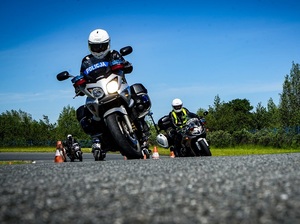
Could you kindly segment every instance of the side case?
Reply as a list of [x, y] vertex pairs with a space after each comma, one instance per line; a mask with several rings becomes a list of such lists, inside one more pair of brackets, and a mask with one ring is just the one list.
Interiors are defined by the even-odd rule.
[[134, 108], [137, 113], [139, 118], [141, 118], [147, 115], [151, 107], [151, 103], [150, 98], [149, 98], [147, 89], [142, 85], [143, 84], [138, 83], [136, 84], [135, 84], [130, 87], [132, 95], [133, 100], [135, 101], [135, 105]]
[[165, 116], [159, 119], [158, 122], [158, 126], [160, 130], [166, 130], [171, 127], [172, 127], [172, 123], [171, 118], [167, 115], [165, 115]]

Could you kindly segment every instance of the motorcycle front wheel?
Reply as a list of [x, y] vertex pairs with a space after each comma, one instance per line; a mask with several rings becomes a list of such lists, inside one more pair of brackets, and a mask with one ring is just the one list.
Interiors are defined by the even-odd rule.
[[106, 153], [104, 153], [99, 150], [94, 150], [93, 154], [95, 161], [103, 161], [104, 160], [106, 155], [104, 154]]
[[129, 128], [126, 122], [123, 114], [115, 113], [114, 113], [107, 116], [106, 120], [109, 131], [110, 130], [111, 134], [119, 147], [120, 147], [120, 152], [129, 159], [138, 159], [142, 158], [142, 154], [140, 145], [137, 137], [135, 133], [130, 133]]
[[81, 163], [83, 160], [82, 154], [79, 150], [78, 152], [76, 152], [78, 158]]
[[203, 141], [205, 140], [202, 140], [198, 142], [200, 146], [201, 150], [200, 151], [200, 156], [212, 156], [209, 146]]

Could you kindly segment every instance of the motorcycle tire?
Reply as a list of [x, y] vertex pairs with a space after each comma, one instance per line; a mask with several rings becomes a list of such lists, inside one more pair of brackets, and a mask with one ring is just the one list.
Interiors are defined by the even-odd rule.
[[110, 130], [111, 134], [116, 142], [120, 149], [121, 154], [127, 157], [127, 159], [138, 159], [142, 158], [142, 154], [140, 145], [137, 136], [134, 134], [130, 134], [126, 123], [123, 115], [118, 113], [114, 113], [107, 116], [106, 120], [109, 131]]
[[146, 156], [146, 159], [150, 159], [151, 150], [145, 149], [144, 149], [143, 153], [144, 151], [144, 156]]
[[101, 153], [101, 151], [99, 150], [95, 150], [93, 154], [95, 161], [103, 161], [106, 156], [105, 153]]
[[200, 141], [199, 142], [201, 148], [200, 152], [200, 156], [212, 156], [209, 146], [202, 140]]
[[77, 156], [80, 162], [84, 161], [83, 160], [82, 153], [81, 152], [77, 152]]
[[73, 162], [74, 162], [76, 158], [75, 153], [76, 152], [72, 149], [70, 152], [70, 156], [69, 157], [72, 163]]
[[100, 159], [100, 150], [95, 150], [93, 153], [93, 154], [95, 161], [99, 161]]

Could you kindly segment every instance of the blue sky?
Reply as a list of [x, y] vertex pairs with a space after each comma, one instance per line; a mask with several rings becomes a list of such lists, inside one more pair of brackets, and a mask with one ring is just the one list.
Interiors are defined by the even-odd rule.
[[37, 1], [33, 0], [21, 1], [2, 0], [0, 4], [0, 22], [1, 26], [0, 45], [1, 78], [0, 99], [0, 113], [12, 110], [22, 110], [32, 115], [33, 119], [40, 120], [45, 115], [49, 117], [51, 124], [56, 122], [63, 107], [69, 105], [76, 108], [85, 103], [85, 96], [73, 99], [74, 91], [70, 80], [60, 82], [56, 80], [56, 73], [66, 70], [75, 75], [79, 73], [82, 58], [88, 53], [87, 40], [89, 33], [96, 28], [106, 29], [111, 37], [111, 48], [117, 50], [124, 46], [131, 45], [135, 51], [125, 58], [133, 64], [135, 70], [126, 77], [129, 83], [143, 83], [148, 90], [152, 103], [152, 111], [156, 121], [171, 110], [171, 102], [173, 98], [181, 98], [185, 107], [194, 112], [213, 104], [215, 96], [219, 95], [222, 101], [227, 102], [234, 99], [248, 99], [254, 109], [260, 101], [265, 107], [271, 97], [278, 106], [285, 74], [289, 74], [293, 61], [300, 64], [300, 3], [296, 0], [259, 0], [243, 1], [239, 0], [183, 1], [119, 1], [83, 0]]

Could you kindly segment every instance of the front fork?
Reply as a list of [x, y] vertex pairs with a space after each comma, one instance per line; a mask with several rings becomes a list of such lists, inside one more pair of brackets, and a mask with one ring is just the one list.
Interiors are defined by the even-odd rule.
[[126, 124], [128, 128], [129, 133], [132, 134], [133, 134], [134, 131], [127, 112], [125, 108], [123, 107], [125, 106], [119, 106], [121, 107], [112, 108], [105, 113], [103, 117], [105, 118], [109, 115], [113, 113], [118, 112], [122, 113], [124, 115], [124, 119]]
[[196, 145], [200, 152], [201, 148], [201, 147], [199, 143], [201, 141], [203, 141], [209, 148], [209, 145], [206, 139], [204, 138], [200, 138], [196, 141]]

